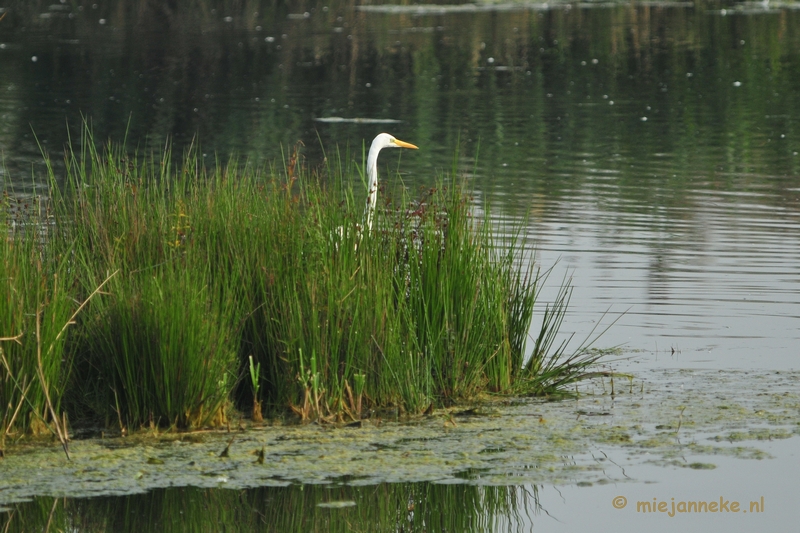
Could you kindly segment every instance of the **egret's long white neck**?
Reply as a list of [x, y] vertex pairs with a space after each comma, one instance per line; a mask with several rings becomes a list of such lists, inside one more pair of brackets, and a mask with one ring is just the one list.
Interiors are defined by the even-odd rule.
[[379, 153], [383, 147], [377, 137], [373, 142], [370, 149], [367, 160], [368, 190], [368, 194], [366, 204], [366, 225], [369, 232], [372, 227], [373, 216], [377, 199], [378, 180], [377, 171], [377, 161]]
[[373, 141], [371, 145], [367, 160], [368, 192], [365, 214], [366, 214], [365, 224], [368, 232], [372, 229], [373, 218], [376, 207], [377, 199], [378, 182], [377, 161], [379, 153], [384, 147], [418, 149], [415, 145], [397, 139], [386, 133], [380, 133]]

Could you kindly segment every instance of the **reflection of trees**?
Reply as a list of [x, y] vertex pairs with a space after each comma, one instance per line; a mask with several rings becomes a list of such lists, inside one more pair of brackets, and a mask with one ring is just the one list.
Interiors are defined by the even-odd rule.
[[[482, 532], [527, 530], [539, 512], [537, 488], [460, 485], [438, 485], [427, 483], [383, 484], [375, 486], [314, 485], [260, 488], [244, 490], [183, 488], [162, 489], [142, 494], [114, 497], [109, 496], [78, 500], [39, 498], [32, 502], [15, 505], [10, 512], [0, 515], [0, 527], [9, 532], [30, 531], [73, 531], [77, 533], [104, 531], [143, 533], [151, 531], [211, 531], [274, 532], [429, 531], [467, 531]], [[317, 504], [331, 502], [355, 502], [355, 506], [321, 507]]]
[[[799, 13], [722, 16], [697, 8], [626, 4], [611, 8], [490, 11], [365, 11], [354, 3], [228, 1], [142, 2], [106, 2], [94, 10], [51, 13], [48, 2], [14, 2], [0, 32], [0, 40], [21, 43], [23, 51], [10, 53], [23, 63], [32, 49], [40, 50], [37, 65], [9, 71], [21, 87], [8, 107], [30, 111], [12, 114], [16, 143], [5, 156], [25, 155], [25, 164], [38, 153], [29, 132], [29, 122], [52, 151], [64, 141], [64, 115], [74, 127], [83, 114], [91, 118], [98, 138], [129, 139], [131, 144], [159, 146], [170, 135], [179, 150], [197, 134], [204, 149], [224, 157], [233, 152], [257, 159], [280, 157], [280, 148], [303, 138], [311, 159], [321, 158], [317, 140], [355, 144], [374, 135], [377, 127], [352, 124], [320, 125], [312, 120], [318, 116], [373, 117], [403, 119], [392, 131], [426, 148], [404, 166], [420, 174], [449, 160], [458, 142], [465, 146], [461, 153], [470, 161], [480, 140], [477, 186], [512, 207], [537, 194], [555, 197], [586, 187], [595, 171], [607, 172], [628, 204], [675, 206], [692, 202], [685, 192], [700, 175], [722, 189], [764, 186], [765, 175], [796, 174], [798, 85]], [[772, 180], [765, 185], [781, 190], [784, 182]], [[509, 180], [518, 194], [508, 198]]]

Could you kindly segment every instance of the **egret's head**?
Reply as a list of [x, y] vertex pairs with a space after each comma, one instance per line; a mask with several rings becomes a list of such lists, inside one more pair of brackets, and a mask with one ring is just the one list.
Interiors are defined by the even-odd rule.
[[397, 139], [393, 136], [387, 133], [381, 133], [375, 138], [373, 142], [373, 146], [378, 146], [382, 149], [383, 148], [401, 148], [418, 149], [418, 147], [412, 144]]

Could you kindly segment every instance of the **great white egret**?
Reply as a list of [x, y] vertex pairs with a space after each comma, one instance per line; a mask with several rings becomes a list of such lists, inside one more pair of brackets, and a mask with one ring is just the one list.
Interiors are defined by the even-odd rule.
[[377, 199], [378, 180], [377, 171], [377, 161], [379, 153], [383, 148], [398, 148], [419, 149], [415, 145], [399, 140], [387, 133], [381, 133], [376, 136], [371, 145], [367, 160], [368, 188], [368, 194], [365, 212], [367, 231], [371, 231], [374, 211]]

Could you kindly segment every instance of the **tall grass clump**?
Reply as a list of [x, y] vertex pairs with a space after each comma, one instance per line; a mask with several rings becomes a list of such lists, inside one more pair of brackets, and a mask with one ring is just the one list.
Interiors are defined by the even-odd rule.
[[[548, 308], [537, 336], [528, 338], [541, 275], [516, 232], [501, 234], [492, 224], [486, 206], [477, 206], [457, 174], [437, 179], [416, 194], [399, 187], [382, 187], [372, 230], [364, 229], [363, 199], [351, 186], [360, 172], [347, 155], [332, 154], [324, 167], [311, 171], [299, 164], [296, 152], [284, 168], [257, 168], [232, 162], [205, 168], [192, 150], [176, 163], [168, 152], [161, 157], [128, 157], [116, 146], [97, 147], [87, 133], [80, 152], [67, 152], [63, 181], [51, 167], [52, 199], [56, 231], [46, 242], [47, 256], [60, 258], [58, 282], [69, 288], [72, 302], [86, 302], [69, 337], [65, 359], [73, 364], [69, 403], [72, 418], [129, 428], [150, 425], [190, 428], [223, 423], [232, 403], [252, 411], [253, 419], [294, 411], [302, 419], [336, 420], [359, 419], [375, 408], [414, 413], [487, 394], [555, 393], [585, 376], [593, 358], [582, 351], [570, 355], [552, 346], [569, 297], [567, 290]], [[13, 385], [19, 394], [31, 382], [23, 380]]]
[[[361, 228], [363, 207], [343, 181], [357, 172], [333, 158], [334, 163], [322, 171], [327, 179], [324, 186], [307, 176], [273, 189], [254, 217], [264, 223], [253, 232], [252, 247], [247, 250], [248, 272], [255, 272], [245, 336], [250, 350], [260, 363], [262, 400], [267, 407], [279, 408], [288, 404], [303, 418], [363, 417], [366, 408], [396, 407], [407, 412], [420, 412], [432, 404], [440, 405], [477, 397], [485, 392], [550, 394], [581, 377], [588, 362], [584, 354], [575, 354], [567, 366], [572, 376], [555, 386], [534, 376], [539, 367], [524, 359], [540, 275], [515, 234], [500, 237], [491, 224], [487, 210], [481, 217], [462, 183], [456, 178], [441, 180], [414, 199], [402, 190], [392, 198], [384, 186], [373, 232]], [[551, 369], [558, 366], [558, 358], [548, 352], [560, 321], [549, 319], [543, 326], [532, 358]], [[563, 316], [565, 291], [547, 316]]]
[[0, 451], [5, 437], [27, 432], [39, 433], [54, 425], [60, 427], [63, 421], [61, 406], [70, 372], [70, 363], [65, 353], [68, 324], [77, 307], [71, 297], [69, 279], [65, 257], [53, 255], [46, 245], [47, 218], [39, 209], [38, 198], [27, 199], [29, 209], [17, 210], [17, 200], [5, 192], [0, 202]]
[[224, 409], [235, 377], [236, 341], [231, 324], [231, 301], [215, 299], [208, 277], [197, 278], [194, 272], [167, 267], [163, 267], [150, 272], [132, 274], [126, 279], [121, 276], [108, 285], [109, 295], [92, 308], [92, 320], [84, 323], [84, 339], [80, 348], [98, 374], [98, 379], [91, 381], [92, 392], [98, 400], [113, 406], [124, 426], [136, 426], [145, 422], [182, 428], [194, 428], [225, 420]]
[[[73, 344], [79, 378], [74, 384], [74, 408], [86, 418], [119, 424], [123, 430], [145, 424], [191, 428], [224, 422], [232, 388], [236, 380], [239, 309], [232, 286], [237, 281], [230, 274], [213, 271], [208, 252], [192, 238], [192, 226], [214, 218], [208, 195], [200, 197], [202, 175], [188, 174], [188, 162], [177, 174], [167, 153], [163, 159], [128, 160], [111, 146], [100, 152], [88, 137], [80, 154], [67, 154], [64, 191], [55, 198], [57, 222], [64, 236], [61, 241], [72, 243], [72, 267], [82, 294], [108, 279], [103, 295], [92, 300], [79, 320], [79, 333]], [[223, 232], [222, 227], [210, 227], [208, 233]]]

